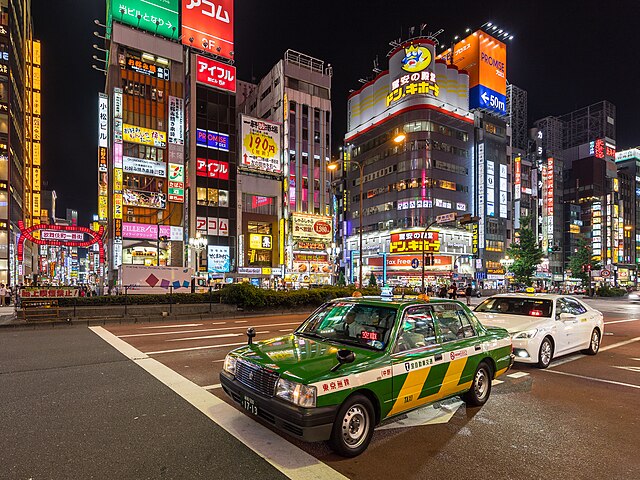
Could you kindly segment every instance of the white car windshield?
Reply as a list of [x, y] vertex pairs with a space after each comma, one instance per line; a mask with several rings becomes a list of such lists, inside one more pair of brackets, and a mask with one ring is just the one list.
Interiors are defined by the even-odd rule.
[[514, 315], [519, 315], [537, 317], [551, 317], [553, 305], [551, 300], [531, 298], [509, 297], [493, 297], [486, 300], [476, 307], [475, 311], [481, 313], [492, 313]]

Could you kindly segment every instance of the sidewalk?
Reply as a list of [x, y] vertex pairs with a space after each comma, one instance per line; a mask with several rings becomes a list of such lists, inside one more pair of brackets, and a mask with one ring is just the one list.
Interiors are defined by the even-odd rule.
[[0, 306], [0, 325], [8, 324], [14, 321], [17, 317], [14, 304], [9, 306]]

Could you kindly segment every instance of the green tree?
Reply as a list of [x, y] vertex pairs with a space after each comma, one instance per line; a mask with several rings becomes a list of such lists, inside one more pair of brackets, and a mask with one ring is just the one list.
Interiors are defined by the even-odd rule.
[[344, 286], [346, 285], [346, 281], [344, 273], [341, 271], [338, 278], [337, 283], [338, 286]]
[[377, 287], [377, 280], [373, 272], [372, 272], [369, 278], [369, 287]]
[[571, 276], [582, 281], [583, 286], [589, 286], [590, 280], [590, 274], [587, 268], [587, 265], [591, 265], [591, 270], [596, 270], [600, 268], [600, 263], [592, 260], [592, 250], [589, 241], [583, 238], [582, 238], [578, 240], [575, 252], [571, 255], [568, 266], [571, 271]]
[[537, 266], [542, 262], [543, 253], [531, 228], [531, 217], [522, 217], [520, 221], [521, 226], [519, 230], [519, 242], [512, 242], [507, 250], [507, 254], [515, 261], [509, 269], [514, 275], [516, 282], [524, 283], [531, 287]]

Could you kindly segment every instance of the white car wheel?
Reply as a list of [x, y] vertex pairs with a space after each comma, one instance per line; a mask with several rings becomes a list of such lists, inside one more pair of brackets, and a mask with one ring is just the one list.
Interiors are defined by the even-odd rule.
[[540, 346], [538, 358], [538, 367], [543, 369], [548, 367], [553, 357], [553, 346], [552, 342], [549, 337], [545, 337], [542, 342]]

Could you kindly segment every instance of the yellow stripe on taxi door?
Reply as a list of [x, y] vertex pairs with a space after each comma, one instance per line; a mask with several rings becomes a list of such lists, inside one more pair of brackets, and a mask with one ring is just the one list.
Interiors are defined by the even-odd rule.
[[404, 384], [389, 415], [393, 415], [409, 409], [415, 408], [434, 401], [470, 387], [471, 382], [466, 382], [460, 385], [458, 384], [468, 358], [462, 358], [450, 362], [441, 387], [437, 393], [423, 398], [419, 398], [420, 394], [424, 387], [425, 382], [431, 369], [431, 367], [413, 371], [408, 374]]

